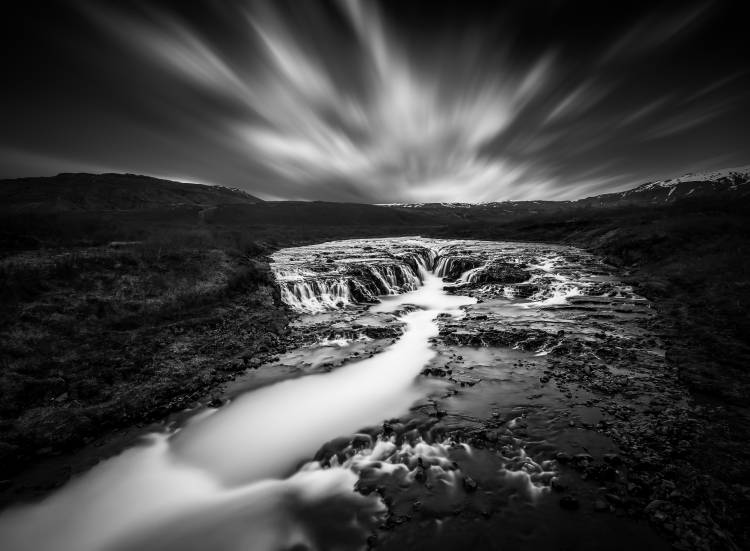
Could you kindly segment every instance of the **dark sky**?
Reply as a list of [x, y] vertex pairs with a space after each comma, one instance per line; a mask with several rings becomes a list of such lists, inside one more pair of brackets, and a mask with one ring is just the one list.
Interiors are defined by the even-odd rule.
[[402, 0], [177, 1], [93, 0], [45, 2], [26, 0], [4, 4], [2, 22], [3, 85], [0, 89], [0, 178], [75, 172], [132, 172], [188, 181], [240, 187], [263, 198], [379, 202], [569, 199], [629, 188], [645, 181], [750, 162], [750, 87], [746, 22], [739, 2], [641, 2], [587, 1], [449, 2]]

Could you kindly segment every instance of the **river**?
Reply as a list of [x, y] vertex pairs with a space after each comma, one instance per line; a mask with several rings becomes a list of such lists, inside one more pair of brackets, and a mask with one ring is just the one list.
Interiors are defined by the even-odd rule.
[[[299, 345], [273, 363], [239, 378], [226, 392], [233, 398], [220, 408], [202, 408], [177, 427], [147, 436], [143, 443], [95, 466], [40, 502], [0, 514], [0, 541], [4, 550], [71, 551], [128, 550], [226, 550], [406, 548], [555, 548], [574, 540], [576, 549], [602, 549], [600, 537], [615, 543], [619, 535], [646, 548], [663, 549], [662, 543], [647, 526], [615, 517], [616, 500], [603, 497], [602, 485], [614, 485], [622, 475], [618, 444], [606, 431], [614, 410], [589, 384], [574, 384], [576, 377], [593, 377], [612, 384], [640, 377], [650, 388], [658, 382], [633, 364], [633, 354], [654, 366], [664, 360], [657, 341], [648, 334], [649, 304], [616, 278], [598, 259], [575, 249], [548, 245], [401, 238], [334, 242], [278, 251], [273, 264], [283, 300], [299, 314], [293, 330], [301, 335]], [[587, 511], [575, 517], [566, 516], [583, 502]], [[578, 529], [592, 537], [579, 542]], [[573, 471], [597, 473], [581, 478]]]

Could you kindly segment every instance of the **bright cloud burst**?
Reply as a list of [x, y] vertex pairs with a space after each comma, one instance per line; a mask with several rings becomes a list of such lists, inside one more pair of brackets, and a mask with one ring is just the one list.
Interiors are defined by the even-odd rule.
[[465, 86], [456, 93], [450, 70], [477, 61], [466, 57], [449, 59], [457, 67], [445, 66], [441, 75], [432, 74], [415, 65], [394, 37], [389, 35], [374, 4], [350, 0], [341, 3], [361, 46], [359, 71], [367, 92], [358, 96], [334, 85], [324, 66], [305, 53], [285, 25], [270, 17], [251, 17], [252, 25], [262, 40], [271, 70], [254, 95], [253, 107], [264, 116], [264, 124], [239, 124], [238, 133], [260, 160], [283, 176], [300, 181], [339, 178], [361, 187], [379, 186], [386, 195], [398, 195], [410, 200], [449, 200], [456, 198], [457, 191], [477, 199], [493, 199], [506, 193], [508, 187], [528, 176], [529, 169], [481, 154], [482, 148], [506, 129], [527, 102], [542, 88], [551, 66], [550, 58], [544, 58], [522, 75], [494, 73]]
[[[606, 67], [629, 62], [684, 35], [704, 12], [703, 6], [675, 15], [648, 15], [583, 61], [566, 56], [565, 49], [554, 43], [518, 55], [497, 29], [491, 32], [420, 35], [420, 44], [386, 17], [376, 1], [346, 0], [326, 4], [313, 2], [285, 3], [259, 0], [226, 4], [222, 9], [232, 15], [233, 34], [242, 37], [229, 45], [174, 14], [152, 10], [126, 13], [91, 2], [86, 13], [129, 48], [215, 109], [203, 114], [181, 96], [175, 105], [168, 100], [182, 88], [171, 83], [163, 104], [184, 127], [190, 125], [216, 155], [213, 168], [208, 157], [199, 175], [206, 179], [219, 162], [223, 178], [246, 174], [247, 188], [267, 197], [314, 199], [320, 197], [382, 202], [407, 201], [479, 201], [570, 198], [635, 182], [625, 163], [613, 163], [610, 145], [627, 129], [629, 135], [616, 146], [626, 151], [707, 123], [727, 110], [695, 100], [686, 116], [677, 109], [677, 94], [667, 93], [633, 101], [618, 92], [623, 79], [613, 77]], [[657, 39], [646, 32], [655, 21], [670, 32]], [[628, 44], [645, 33], [651, 38], [636, 47]]]
[[[486, 154], [481, 150], [500, 135], [544, 87], [552, 70], [553, 55], [546, 55], [522, 70], [502, 66], [482, 76], [464, 70], [478, 63], [479, 43], [460, 54], [445, 53], [436, 71], [418, 64], [388, 31], [374, 1], [343, 0], [340, 6], [356, 36], [359, 49], [355, 71], [361, 84], [359, 90], [336, 83], [329, 70], [332, 60], [318, 59], [296, 37], [270, 3], [245, 12], [248, 33], [254, 36], [264, 59], [252, 68], [233, 65], [196, 34], [173, 20], [156, 18], [156, 23], [149, 24], [109, 13], [98, 13], [98, 19], [187, 80], [246, 105], [248, 118], [231, 123], [231, 129], [250, 156], [281, 176], [303, 185], [329, 179], [344, 181], [369, 196], [373, 187], [379, 188], [375, 195], [410, 200], [454, 200], [458, 194], [476, 200], [493, 200], [514, 195], [514, 186], [546, 185], [530, 164], [514, 163], [497, 155]], [[468, 80], [457, 84], [456, 77]]]

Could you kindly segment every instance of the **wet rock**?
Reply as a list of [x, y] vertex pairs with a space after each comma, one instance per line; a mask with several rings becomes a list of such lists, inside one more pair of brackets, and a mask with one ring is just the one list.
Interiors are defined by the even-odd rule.
[[208, 401], [206, 405], [211, 408], [217, 408], [224, 404], [222, 399], [218, 397], [215, 397]]
[[563, 464], [568, 463], [571, 459], [571, 455], [565, 452], [558, 452], [555, 456], [555, 458], [558, 462]]
[[424, 482], [427, 478], [425, 470], [423, 466], [419, 465], [415, 470], [415, 472], [414, 477], [417, 482]]
[[481, 271], [476, 274], [471, 282], [473, 284], [491, 284], [514, 283], [521, 283], [527, 281], [531, 274], [518, 265], [499, 261], [494, 261], [486, 266]]
[[357, 433], [359, 434], [355, 434], [351, 440], [351, 447], [356, 450], [372, 448], [373, 443], [370, 435], [362, 433]]
[[575, 455], [572, 459], [573, 464], [576, 468], [583, 469], [589, 466], [593, 461], [592, 455], [585, 453], [580, 453]]
[[648, 494], [648, 490], [644, 487], [637, 483], [629, 482], [626, 487], [628, 495], [631, 496], [640, 497], [644, 496]]
[[586, 472], [587, 472], [588, 477], [598, 481], [606, 482], [610, 482], [616, 480], [617, 476], [617, 472], [613, 466], [605, 464], [606, 465], [595, 465], [588, 468]]
[[619, 507], [623, 506], [624, 502], [623, 498], [616, 494], [612, 493], [607, 493], [604, 497], [608, 502], [614, 506]]
[[650, 514], [655, 513], [659, 509], [669, 504], [669, 502], [664, 500], [652, 500], [644, 509], [645, 514]]
[[463, 482], [463, 486], [466, 491], [470, 493], [474, 492], [477, 490], [478, 486], [477, 482], [469, 476], [468, 475], [464, 477]]
[[550, 486], [554, 491], [562, 493], [568, 490], [568, 486], [561, 481], [559, 477], [553, 477], [550, 481]]
[[607, 453], [609, 454], [604, 454], [603, 459], [606, 463], [611, 464], [609, 465], [617, 466], [622, 464], [622, 458], [616, 454], [612, 453]]
[[522, 298], [528, 298], [541, 291], [539, 286], [532, 284], [516, 284], [511, 288], [515, 297]]

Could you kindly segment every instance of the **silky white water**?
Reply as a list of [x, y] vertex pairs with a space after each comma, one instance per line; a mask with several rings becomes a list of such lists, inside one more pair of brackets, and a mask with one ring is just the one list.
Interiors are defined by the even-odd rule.
[[407, 303], [420, 308], [401, 317], [406, 325], [403, 335], [381, 353], [326, 374], [312, 375], [268, 386], [242, 396], [214, 413], [194, 420], [177, 433], [154, 435], [149, 442], [102, 463], [40, 503], [9, 511], [0, 516], [0, 537], [4, 551], [28, 550], [83, 551], [146, 549], [175, 550], [260, 550], [290, 547], [300, 542], [317, 549], [336, 549], [320, 535], [320, 514], [338, 515], [335, 522], [343, 526], [336, 535], [336, 545], [347, 549], [347, 530], [355, 533], [368, 515], [375, 515], [384, 507], [376, 496], [365, 497], [352, 490], [358, 476], [346, 466], [324, 469], [313, 463], [292, 475], [300, 463], [312, 457], [323, 442], [406, 412], [422, 392], [414, 380], [435, 353], [428, 340], [439, 332], [435, 317], [442, 313], [461, 316], [460, 306], [476, 302], [471, 298], [445, 294], [441, 278], [422, 272], [423, 285], [415, 291], [383, 299], [373, 311], [396, 311]]

